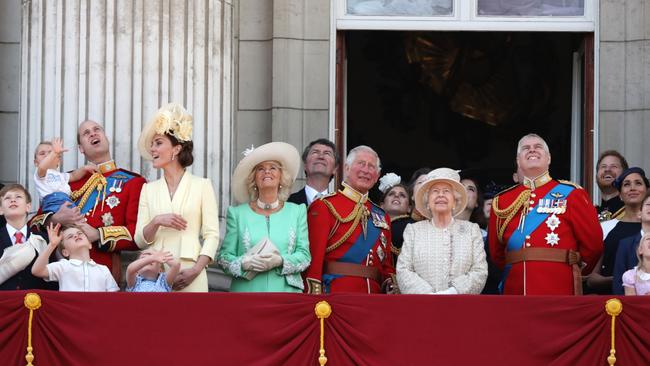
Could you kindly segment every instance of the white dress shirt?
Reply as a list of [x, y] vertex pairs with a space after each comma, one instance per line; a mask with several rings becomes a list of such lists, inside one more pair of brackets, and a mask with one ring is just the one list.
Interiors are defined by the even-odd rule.
[[311, 187], [307, 185], [305, 185], [305, 192], [307, 199], [307, 206], [309, 206], [314, 200], [317, 195], [324, 196], [330, 193], [328, 191], [327, 189], [321, 192], [318, 191]]
[[16, 229], [8, 223], [7, 222], [6, 227], [8, 234], [12, 241], [13, 246], [14, 245], [16, 244], [16, 240], [15, 233], [19, 231], [23, 234], [23, 243], [27, 241], [27, 226], [25, 225], [19, 230]]
[[109, 270], [106, 266], [95, 263], [92, 259], [87, 262], [76, 259], [62, 259], [57, 262], [48, 264], [47, 266], [49, 277], [45, 281], [59, 281], [59, 291], [94, 292], [113, 292], [120, 290]]

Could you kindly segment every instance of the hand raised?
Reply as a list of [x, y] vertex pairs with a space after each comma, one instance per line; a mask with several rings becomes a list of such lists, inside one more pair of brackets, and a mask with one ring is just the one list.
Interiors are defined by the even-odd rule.
[[62, 240], [62, 233], [58, 232], [60, 231], [61, 224], [57, 224], [49, 223], [47, 229], [49, 241], [50, 246], [58, 246], [59, 244]]
[[59, 155], [65, 152], [70, 151], [64, 147], [62, 139], [57, 137], [52, 140], [52, 152]]
[[177, 214], [163, 214], [155, 216], [156, 224], [162, 226], [172, 228], [180, 231], [186, 229], [187, 225], [187, 221], [181, 216]]

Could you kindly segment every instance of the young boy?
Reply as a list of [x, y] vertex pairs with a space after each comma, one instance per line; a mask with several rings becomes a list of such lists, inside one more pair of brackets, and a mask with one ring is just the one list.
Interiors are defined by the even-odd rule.
[[32, 275], [32, 266], [37, 256], [36, 248], [27, 243], [32, 234], [27, 225], [27, 215], [31, 208], [31, 197], [28, 191], [20, 184], [9, 184], [0, 190], [0, 213], [6, 220], [6, 224], [0, 225], [0, 251], [3, 255], [0, 261], [0, 290], [45, 289], [56, 289], [56, 287]]
[[53, 212], [57, 212], [61, 205], [65, 202], [75, 203], [70, 199], [71, 189], [68, 183], [81, 179], [86, 175], [96, 171], [96, 167], [91, 165], [87, 165], [68, 173], [58, 171], [61, 155], [68, 150], [63, 147], [63, 141], [59, 138], [54, 138], [52, 142], [46, 141], [39, 143], [34, 154], [34, 163], [37, 168], [34, 175], [35, 186], [40, 197], [42, 211]]
[[[79, 227], [65, 227], [61, 228], [60, 224], [54, 225], [50, 224], [47, 229], [50, 241], [48, 246], [38, 257], [32, 268], [32, 274], [48, 281], [58, 281], [60, 291], [100, 292], [109, 292], [120, 291], [107, 266], [95, 263], [90, 257], [91, 244], [84, 232]], [[54, 263], [47, 264], [47, 259], [58, 245], [62, 255], [66, 258]]]

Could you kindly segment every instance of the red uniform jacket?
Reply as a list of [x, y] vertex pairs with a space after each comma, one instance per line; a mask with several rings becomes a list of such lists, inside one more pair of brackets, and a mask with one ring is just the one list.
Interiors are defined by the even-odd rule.
[[[384, 282], [395, 273], [392, 260], [390, 222], [388, 216], [380, 209], [366, 198], [350, 188], [346, 186], [343, 190], [313, 202], [309, 208], [308, 219], [310, 250], [312, 258], [311, 265], [304, 274], [306, 293], [315, 293], [352, 292], [361, 293], [380, 293]], [[361, 202], [366, 209], [368, 214], [365, 219], [367, 226], [374, 225], [379, 231], [379, 235], [368, 252], [354, 264], [376, 268], [381, 275], [381, 283], [371, 279], [357, 276], [341, 276], [323, 273], [325, 263], [331, 261], [336, 262], [341, 260], [355, 244], [358, 238], [363, 235], [362, 223], [354, 224], [354, 220], [342, 223], [340, 219], [349, 218], [357, 206], [357, 202]], [[349, 237], [343, 238], [349, 233]]]
[[[596, 211], [587, 194], [582, 188], [577, 187], [565, 198], [566, 202], [566, 212], [555, 215], [559, 218], [559, 225], [552, 231], [545, 219], [524, 241], [524, 245], [529, 248], [552, 248], [578, 251], [586, 266], [582, 273], [589, 273], [601, 255], [603, 248], [603, 238]], [[504, 282], [503, 294], [552, 295], [574, 295], [572, 266], [564, 263], [543, 261], [525, 261], [513, 264]], [[523, 207], [518, 211], [507, 225], [501, 241], [498, 236], [497, 218], [493, 206], [489, 222], [488, 234], [491, 257], [495, 264], [501, 268], [505, 266], [505, 256], [508, 241], [520, 223]], [[530, 210], [559, 184], [565, 184], [552, 179], [546, 175], [540, 183], [531, 185], [532, 189], [520, 184], [498, 194], [498, 209], [503, 210], [512, 205], [522, 192], [531, 190], [529, 205]], [[547, 239], [547, 235], [553, 232], [560, 238], [556, 245], [551, 245]]]
[[[107, 266], [115, 275], [120, 268], [113, 269], [114, 259], [118, 260], [114, 264], [119, 264], [118, 258], [113, 258], [113, 254], [123, 250], [138, 250], [137, 246], [133, 240], [137, 218], [140, 193], [143, 185], [147, 181], [138, 174], [121, 169], [114, 169], [102, 173], [109, 183], [105, 189], [105, 195], [101, 195], [99, 199], [88, 199], [91, 208], [84, 212], [83, 207], [79, 207], [85, 215], [88, 224], [99, 229], [100, 237], [99, 241], [93, 244], [90, 254], [91, 258], [96, 262]], [[51, 213], [42, 213], [31, 220], [30, 226], [37, 231], [46, 231], [43, 226], [47, 218]], [[78, 190], [86, 184], [91, 175], [88, 175], [82, 179], [69, 183], [73, 193]]]

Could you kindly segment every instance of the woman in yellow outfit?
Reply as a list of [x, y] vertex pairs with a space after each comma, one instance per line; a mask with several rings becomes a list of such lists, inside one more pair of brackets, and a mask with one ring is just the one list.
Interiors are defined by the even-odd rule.
[[[152, 160], [154, 168], [163, 169], [163, 177], [143, 186], [140, 199], [135, 238], [136, 244], [142, 249], [150, 247], [171, 252], [175, 258], [180, 258], [181, 270], [173, 285], [174, 291], [199, 292], [208, 292], [206, 266], [212, 262], [217, 251], [219, 242], [218, 211], [213, 188], [210, 180], [193, 175], [185, 169], [193, 163], [192, 117], [180, 104], [171, 103], [161, 108], [142, 131], [138, 145], [141, 154], [145, 159]], [[201, 246], [200, 236], [204, 242]]]

